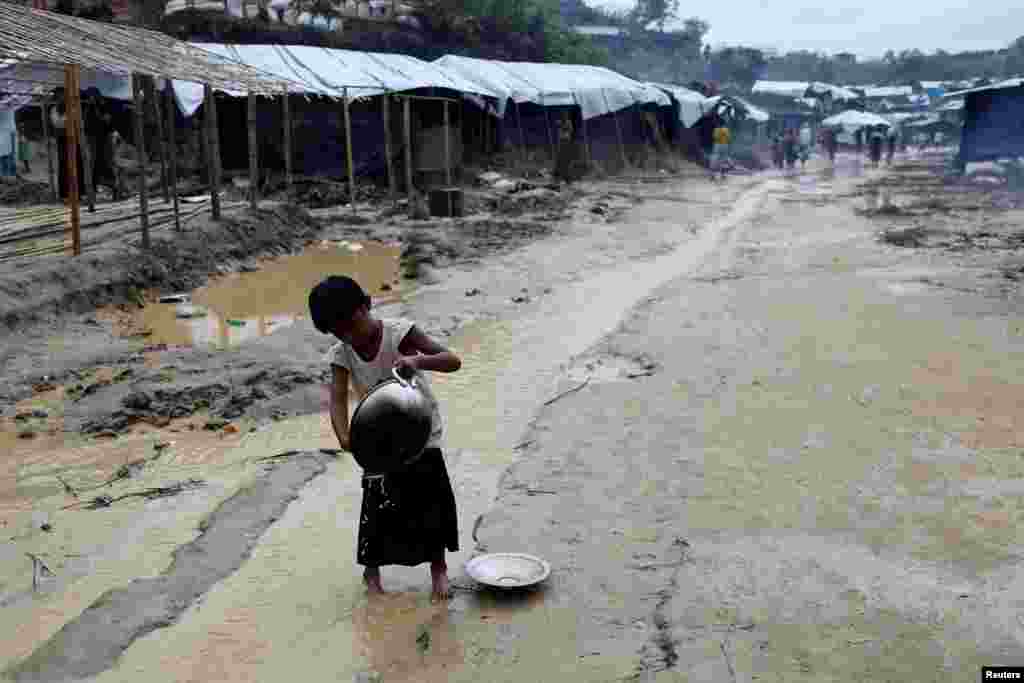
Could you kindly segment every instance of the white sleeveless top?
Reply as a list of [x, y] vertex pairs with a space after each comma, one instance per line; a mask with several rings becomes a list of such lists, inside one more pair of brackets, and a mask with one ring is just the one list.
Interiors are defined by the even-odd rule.
[[[361, 399], [379, 382], [393, 378], [392, 370], [400, 354], [398, 350], [399, 345], [415, 324], [411, 321], [402, 319], [382, 319], [383, 330], [380, 348], [375, 358], [367, 364], [351, 346], [341, 341], [332, 346], [327, 355], [328, 363], [349, 369], [352, 384]], [[417, 385], [432, 406], [432, 430], [426, 448], [440, 448], [443, 440], [443, 422], [438, 403], [425, 373], [418, 371], [415, 374]]]

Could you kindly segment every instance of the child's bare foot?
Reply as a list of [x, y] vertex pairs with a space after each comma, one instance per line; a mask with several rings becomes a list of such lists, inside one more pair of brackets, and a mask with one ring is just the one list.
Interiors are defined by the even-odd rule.
[[444, 601], [450, 599], [450, 587], [449, 580], [447, 576], [447, 565], [434, 563], [431, 567], [432, 589], [431, 602]]
[[380, 595], [384, 593], [381, 581], [381, 577], [379, 569], [367, 569], [364, 573], [364, 581], [366, 585], [368, 593], [371, 595]]

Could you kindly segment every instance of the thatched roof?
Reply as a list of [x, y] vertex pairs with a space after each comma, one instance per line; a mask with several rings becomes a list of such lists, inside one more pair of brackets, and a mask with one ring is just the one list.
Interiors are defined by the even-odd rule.
[[92, 77], [123, 77], [134, 73], [156, 77], [206, 83], [219, 90], [279, 96], [286, 88], [301, 89], [301, 85], [204, 50], [157, 32], [135, 27], [93, 21], [0, 1], [0, 66], [5, 67], [0, 74], [4, 92], [9, 95], [44, 95], [63, 84], [63, 66], [76, 64], [83, 69], [83, 82]]

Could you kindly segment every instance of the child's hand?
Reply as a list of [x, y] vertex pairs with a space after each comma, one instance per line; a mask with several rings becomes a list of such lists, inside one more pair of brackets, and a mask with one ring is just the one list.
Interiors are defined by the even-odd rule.
[[415, 356], [400, 356], [395, 363], [394, 367], [400, 376], [406, 379], [412, 378], [414, 372], [418, 370], [418, 358]]

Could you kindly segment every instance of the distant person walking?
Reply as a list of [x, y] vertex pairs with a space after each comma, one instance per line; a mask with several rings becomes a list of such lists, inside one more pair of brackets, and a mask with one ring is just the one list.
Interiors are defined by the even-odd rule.
[[780, 134], [776, 134], [773, 138], [772, 143], [772, 155], [775, 168], [780, 169], [784, 167], [784, 148], [782, 136]]
[[717, 177], [724, 180], [728, 155], [728, 149], [731, 142], [731, 133], [723, 120], [719, 120], [712, 134], [713, 145], [711, 155], [711, 162], [710, 167], [712, 178]]
[[837, 148], [837, 135], [835, 130], [831, 128], [826, 128], [823, 133], [824, 137], [824, 146], [830, 162], [834, 164]]
[[793, 129], [788, 129], [785, 134], [783, 142], [784, 151], [784, 155], [786, 166], [790, 169], [794, 168], [798, 157], [798, 150], [797, 152], [798, 141], [796, 133]]

